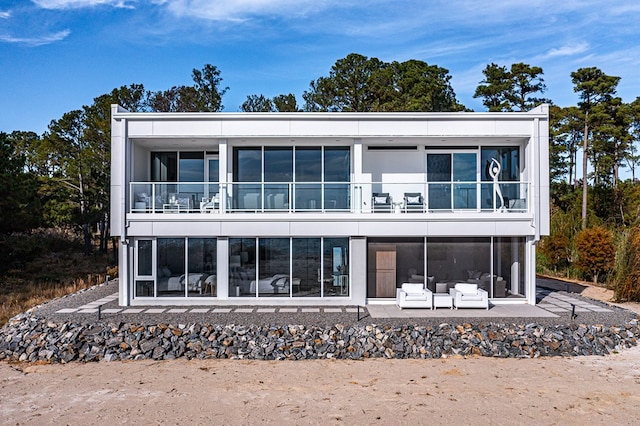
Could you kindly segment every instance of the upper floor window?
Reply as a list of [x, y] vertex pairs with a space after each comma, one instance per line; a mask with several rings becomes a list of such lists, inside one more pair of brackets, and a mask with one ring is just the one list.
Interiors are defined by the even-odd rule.
[[235, 182], [349, 182], [351, 170], [350, 165], [350, 147], [263, 147], [239, 147], [234, 149], [233, 174]]
[[178, 175], [177, 152], [151, 152], [151, 181], [156, 182], [176, 182]]
[[205, 177], [205, 171], [204, 152], [151, 152], [151, 181], [158, 182], [203, 182]]

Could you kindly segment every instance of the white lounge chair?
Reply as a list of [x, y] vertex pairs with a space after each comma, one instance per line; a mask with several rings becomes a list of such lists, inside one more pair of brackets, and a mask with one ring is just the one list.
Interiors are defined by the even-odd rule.
[[488, 292], [479, 288], [476, 284], [464, 283], [457, 283], [454, 287], [449, 290], [453, 300], [454, 309], [463, 308], [482, 308], [489, 309], [488, 298]]
[[425, 289], [423, 284], [413, 283], [403, 283], [401, 287], [397, 289], [396, 303], [400, 309], [405, 308], [426, 308], [433, 309], [433, 296], [431, 290]]

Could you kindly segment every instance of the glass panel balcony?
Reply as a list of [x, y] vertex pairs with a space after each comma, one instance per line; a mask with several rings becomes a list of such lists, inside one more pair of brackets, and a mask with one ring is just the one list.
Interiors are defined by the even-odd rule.
[[450, 181], [426, 182], [408, 182], [309, 182], [297, 183], [275, 182], [230, 183], [180, 182], [135, 182], [130, 184], [129, 213], [223, 213], [316, 213], [345, 212], [357, 214], [380, 213], [444, 213], [448, 212], [487, 213], [525, 213], [529, 211], [529, 182]]

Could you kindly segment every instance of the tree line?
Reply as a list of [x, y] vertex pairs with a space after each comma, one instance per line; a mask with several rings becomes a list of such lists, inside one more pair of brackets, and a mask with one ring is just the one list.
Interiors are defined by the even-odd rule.
[[[628, 104], [615, 94], [621, 77], [607, 75], [596, 67], [580, 68], [569, 75], [578, 100], [576, 106], [560, 107], [545, 97], [546, 88], [542, 67], [521, 63], [503, 65], [492, 63], [485, 67], [474, 94], [489, 111], [526, 111], [543, 102], [550, 104], [550, 167], [552, 191], [552, 235], [541, 247], [541, 264], [549, 269], [570, 271], [577, 266], [575, 240], [579, 232], [594, 227], [606, 228], [616, 239], [637, 223], [640, 216], [640, 187], [636, 180], [636, 170], [640, 164], [640, 96]], [[92, 235], [99, 234], [99, 249], [106, 252], [108, 240], [110, 171], [110, 105], [116, 103], [133, 112], [215, 112], [224, 110], [223, 99], [229, 88], [222, 84], [221, 70], [207, 63], [202, 69], [192, 69], [192, 84], [175, 86], [165, 90], [149, 91], [141, 83], [122, 86], [95, 98], [91, 103], [51, 121], [44, 134], [18, 130], [11, 133], [0, 133], [0, 176], [4, 184], [0, 189], [0, 235], [43, 227], [72, 226], [82, 233], [87, 254], [92, 250]], [[373, 57], [353, 53], [336, 61], [325, 75], [312, 80], [299, 98], [291, 92], [270, 97], [260, 94], [249, 94], [238, 110], [248, 112], [322, 112], [471, 111], [456, 98], [448, 69], [418, 60], [385, 62]], [[622, 180], [620, 171], [624, 168], [630, 169], [631, 179]], [[596, 272], [586, 271], [589, 276], [611, 269]]]

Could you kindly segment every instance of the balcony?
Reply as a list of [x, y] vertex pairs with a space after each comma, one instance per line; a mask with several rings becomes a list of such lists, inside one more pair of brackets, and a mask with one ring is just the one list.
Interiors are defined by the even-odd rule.
[[529, 213], [530, 184], [526, 182], [457, 181], [453, 182], [345, 182], [323, 183], [308, 182], [298, 183], [273, 182], [239, 183], [224, 182], [216, 183], [190, 182], [130, 182], [129, 213], [165, 214], [178, 213], [224, 214], [243, 213], [301, 213], [312, 212], [321, 213], [386, 214], [491, 213]]

